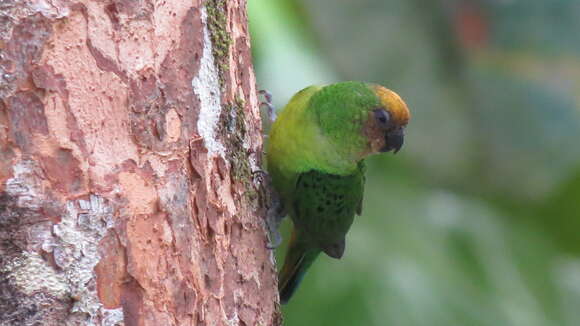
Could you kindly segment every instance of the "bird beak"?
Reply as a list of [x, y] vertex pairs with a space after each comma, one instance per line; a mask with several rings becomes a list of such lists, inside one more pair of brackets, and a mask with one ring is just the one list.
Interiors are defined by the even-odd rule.
[[396, 129], [386, 133], [385, 136], [385, 144], [383, 148], [382, 147], [381, 152], [387, 152], [391, 151], [395, 154], [400, 150], [403, 145], [404, 141], [404, 132], [402, 128], [398, 128]]

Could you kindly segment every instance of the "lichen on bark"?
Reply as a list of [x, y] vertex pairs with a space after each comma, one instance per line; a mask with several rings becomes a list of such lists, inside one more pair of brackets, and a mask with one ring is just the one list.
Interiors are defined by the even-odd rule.
[[204, 3], [207, 10], [208, 17], [207, 21], [207, 25], [210, 31], [212, 45], [212, 52], [216, 62], [216, 64], [220, 72], [220, 86], [224, 87], [225, 81], [223, 77], [229, 69], [229, 48], [232, 43], [232, 39], [227, 29], [227, 2], [224, 0], [208, 0]]

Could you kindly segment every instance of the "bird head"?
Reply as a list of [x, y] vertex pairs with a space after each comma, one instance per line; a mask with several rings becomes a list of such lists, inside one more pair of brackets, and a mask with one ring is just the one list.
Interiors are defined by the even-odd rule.
[[368, 148], [366, 154], [370, 154], [393, 151], [393, 153], [397, 153], [403, 145], [404, 141], [404, 130], [410, 119], [410, 113], [406, 104], [398, 94], [380, 85], [371, 85], [373, 91], [378, 99], [379, 104], [367, 109], [367, 119], [363, 123], [363, 131], [368, 141]]
[[311, 113], [320, 133], [319, 138], [313, 138], [312, 150], [316, 152], [312, 156], [323, 157], [327, 166], [344, 167], [356, 166], [356, 162], [373, 154], [392, 151], [396, 153], [402, 148], [404, 137], [404, 130], [410, 118], [410, 113], [405, 103], [395, 92], [378, 85], [360, 82], [348, 81], [325, 86], [315, 93], [310, 100], [307, 112]]

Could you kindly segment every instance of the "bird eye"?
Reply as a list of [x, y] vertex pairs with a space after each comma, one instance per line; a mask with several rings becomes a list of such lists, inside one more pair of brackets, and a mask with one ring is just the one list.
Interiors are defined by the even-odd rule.
[[390, 114], [386, 111], [382, 109], [378, 109], [374, 111], [375, 117], [381, 126], [386, 127], [384, 128], [388, 127], [390, 120]]

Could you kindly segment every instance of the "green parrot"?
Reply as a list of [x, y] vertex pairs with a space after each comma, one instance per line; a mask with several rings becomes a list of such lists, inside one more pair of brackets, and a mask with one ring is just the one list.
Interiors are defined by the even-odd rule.
[[410, 118], [410, 114], [406, 104], [396, 93], [379, 85], [352, 81], [322, 86], [311, 86], [298, 92], [283, 109], [273, 124], [270, 132], [267, 153], [267, 166], [273, 187], [280, 199], [279, 216], [290, 215], [294, 226], [284, 264], [279, 275], [280, 302], [287, 303], [303, 278], [307, 270], [322, 251], [332, 258], [341, 259], [345, 249], [345, 237], [354, 219], [355, 214], [360, 215], [361, 211], [365, 178], [364, 158], [372, 154], [391, 151], [397, 152], [403, 146], [404, 130]]

